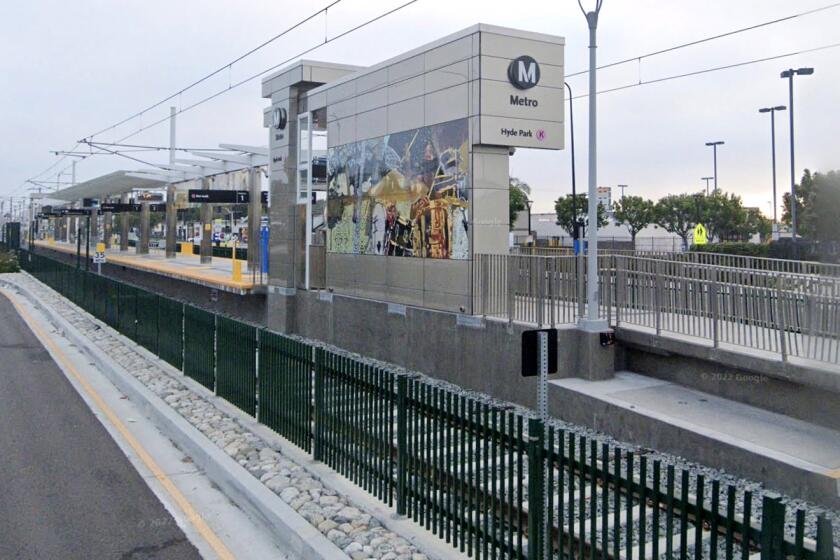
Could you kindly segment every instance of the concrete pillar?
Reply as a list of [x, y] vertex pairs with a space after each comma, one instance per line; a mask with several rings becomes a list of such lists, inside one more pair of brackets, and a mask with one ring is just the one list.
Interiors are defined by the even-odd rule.
[[576, 330], [578, 338], [577, 348], [575, 355], [577, 377], [593, 381], [613, 379], [615, 371], [615, 348], [613, 340], [605, 341], [601, 340], [602, 335], [611, 335], [612, 331], [603, 333], [591, 332], [578, 328]]
[[[201, 234], [200, 249], [200, 262], [203, 264], [212, 263], [212, 205], [208, 203], [202, 203], [200, 209]], [[210, 180], [206, 177], [202, 177], [202, 190], [210, 190]]]
[[71, 219], [69, 216], [65, 216], [64, 220], [64, 229], [62, 237], [63, 241], [70, 243], [71, 241], [70, 234], [72, 227], [71, 223]]
[[177, 217], [177, 212], [175, 204], [175, 186], [171, 183], [167, 185], [166, 198], [165, 231], [165, 254], [166, 258], [175, 258], [176, 254], [176, 239]]
[[143, 202], [141, 205], [140, 222], [140, 233], [136, 249], [136, 254], [149, 254], [150, 222], [150, 207], [148, 202]]
[[106, 249], [110, 249], [111, 245], [112, 234], [113, 226], [113, 212], [103, 212], [103, 239]]
[[92, 209], [90, 219], [90, 229], [91, 249], [94, 250], [95, 249], [95, 245], [99, 240], [99, 209]]
[[247, 245], [248, 265], [248, 271], [258, 270], [260, 265], [260, 256], [259, 252], [260, 246], [259, 239], [262, 205], [261, 201], [260, 172], [258, 168], [250, 168], [248, 175], [250, 198], [248, 213], [248, 241]]
[[[129, 220], [129, 212], [122, 212], [120, 215], [120, 251], [128, 251]], [[121, 200], [122, 203], [128, 203], [130, 199], [128, 193], [122, 195]]]

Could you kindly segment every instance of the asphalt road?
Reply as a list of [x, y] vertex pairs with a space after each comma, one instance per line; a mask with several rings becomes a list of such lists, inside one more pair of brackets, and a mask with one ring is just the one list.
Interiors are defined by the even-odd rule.
[[193, 559], [201, 557], [150, 489], [17, 313], [10, 301], [0, 294], [0, 558], [5, 559]]

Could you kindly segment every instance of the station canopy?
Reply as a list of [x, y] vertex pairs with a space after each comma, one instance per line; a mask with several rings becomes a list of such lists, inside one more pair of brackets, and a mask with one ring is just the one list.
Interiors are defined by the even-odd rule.
[[105, 175], [79, 183], [70, 187], [47, 194], [50, 199], [62, 200], [71, 202], [81, 200], [85, 198], [101, 199], [111, 196], [117, 196], [137, 190], [153, 190], [165, 188], [167, 182], [152, 178], [137, 177], [130, 171], [116, 171]]

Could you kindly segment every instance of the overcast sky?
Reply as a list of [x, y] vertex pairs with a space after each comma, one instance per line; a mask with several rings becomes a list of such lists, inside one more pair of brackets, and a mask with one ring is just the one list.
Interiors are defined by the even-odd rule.
[[[21, 183], [57, 160], [49, 151], [71, 149], [77, 140], [114, 123], [176, 91], [326, 5], [327, 1], [185, 0], [81, 0], [76, 2], [32, 0], [25, 2], [4, 2], [0, 12], [0, 134], [2, 138], [0, 195], [23, 194]], [[718, 157], [719, 187], [742, 195], [746, 204], [771, 212], [770, 121], [756, 111], [761, 106], [787, 104], [787, 84], [778, 74], [787, 67], [814, 66], [815, 75], [796, 79], [797, 178], [804, 167], [822, 171], [840, 168], [840, 47], [734, 69], [599, 95], [599, 185], [629, 184], [627, 193], [656, 198], [668, 193], [695, 192], [702, 188], [701, 176], [712, 175], [712, 154], [705, 141], [725, 140]], [[368, 66], [479, 22], [565, 36], [567, 74], [588, 68], [586, 24], [575, 0], [463, 1], [422, 0], [378, 22], [307, 54], [306, 58]], [[830, 4], [832, 0], [694, 1], [605, 0], [599, 27], [599, 63], [607, 63]], [[599, 90], [656, 78], [837, 43], [840, 7], [599, 72]], [[286, 59], [366, 20], [401, 4], [403, 0], [344, 0], [323, 15], [173, 101], [181, 108]], [[178, 117], [178, 145], [189, 147], [215, 147], [219, 142], [266, 145], [268, 133], [262, 128], [260, 80], [254, 80]], [[520, 150], [511, 161], [511, 173], [532, 185], [536, 211], [549, 211], [555, 198], [570, 191], [570, 151]], [[582, 99], [574, 101], [579, 189], [587, 188], [587, 103]], [[99, 155], [77, 164], [79, 182], [116, 169], [140, 169], [139, 163]], [[787, 113], [776, 120], [779, 189], [789, 186], [789, 153]], [[166, 115], [170, 102], [96, 139], [111, 143]], [[126, 142], [154, 145], [168, 144], [168, 127], [163, 124], [131, 137]], [[568, 78], [576, 96], [587, 93], [587, 75]], [[131, 154], [154, 161], [165, 161], [167, 154]]]

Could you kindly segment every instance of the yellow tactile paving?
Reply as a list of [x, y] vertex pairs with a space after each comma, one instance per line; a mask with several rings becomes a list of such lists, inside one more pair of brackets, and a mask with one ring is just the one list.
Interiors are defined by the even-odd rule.
[[[251, 290], [254, 286], [253, 282], [247, 281], [235, 281], [228, 277], [225, 277], [225, 273], [206, 265], [200, 265], [197, 257], [187, 256], [179, 254], [174, 262], [159, 262], [135, 255], [120, 255], [109, 252], [106, 255], [109, 262], [123, 265], [142, 270], [147, 270], [164, 275], [179, 278], [241, 290]], [[54, 244], [38, 241], [36, 246], [72, 254], [76, 253], [75, 247], [58, 243]], [[189, 263], [190, 259], [194, 263]]]

